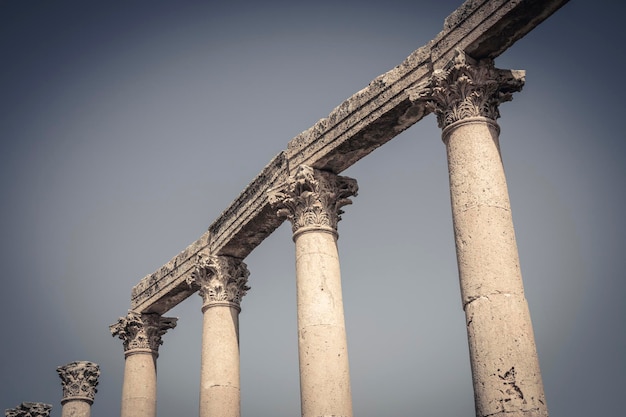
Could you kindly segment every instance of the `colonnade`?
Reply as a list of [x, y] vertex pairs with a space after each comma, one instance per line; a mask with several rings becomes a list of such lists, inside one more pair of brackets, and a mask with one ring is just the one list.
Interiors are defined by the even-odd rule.
[[[98, 365], [92, 362], [84, 361], [76, 361], [57, 368], [57, 372], [61, 380], [63, 393], [61, 402], [62, 408], [62, 417], [90, 417], [91, 413], [91, 409], [97, 389], [98, 381], [100, 374], [100, 370]], [[51, 404], [39, 402], [24, 402], [14, 408], [5, 410], [5, 417], [49, 417], [52, 408]]]
[[[499, 147], [498, 106], [523, 87], [524, 72], [495, 69], [492, 60], [475, 61], [461, 52], [445, 68], [434, 71], [427, 81], [408, 92], [413, 103], [436, 115], [447, 152], [452, 210], [462, 303], [465, 312], [477, 416], [548, 416], [530, 317], [524, 293], [505, 177]], [[291, 222], [295, 246], [299, 361], [302, 417], [334, 416], [349, 417], [353, 415], [337, 241], [337, 226], [342, 210], [357, 193], [356, 180], [302, 165], [297, 167], [287, 181], [268, 191], [269, 202], [276, 211]], [[241, 300], [248, 290], [248, 271], [241, 259], [210, 255], [201, 255], [188, 283], [196, 287], [203, 300], [203, 326], [200, 401], [200, 417], [240, 417], [239, 357], [239, 316]], [[162, 334], [175, 326], [175, 319], [131, 312], [111, 327], [112, 333], [123, 339], [126, 359], [121, 412], [122, 417], [154, 417], [156, 413], [156, 357]]]

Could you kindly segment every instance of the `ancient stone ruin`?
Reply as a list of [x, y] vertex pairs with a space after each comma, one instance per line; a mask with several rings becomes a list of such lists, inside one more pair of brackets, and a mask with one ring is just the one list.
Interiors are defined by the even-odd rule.
[[[62, 417], [89, 417], [96, 392], [96, 388], [100, 374], [100, 370], [98, 365], [92, 362], [84, 361], [76, 361], [57, 368], [57, 373], [61, 379], [62, 391]], [[49, 417], [52, 408], [51, 404], [35, 402], [23, 402], [15, 408], [5, 410], [5, 417]]]
[[[498, 118], [500, 104], [507, 101], [524, 86], [524, 71], [495, 68], [494, 59], [566, 3], [568, 0], [468, 0], [446, 19], [442, 31], [395, 68], [382, 75], [334, 109], [331, 114], [291, 140], [285, 150], [276, 155], [198, 239], [156, 271], [142, 279], [132, 290], [129, 313], [110, 326], [111, 333], [123, 340], [125, 367], [121, 404], [121, 417], [154, 417], [156, 413], [156, 362], [163, 335], [176, 326], [176, 319], [162, 316], [196, 292], [202, 297], [203, 327], [199, 416], [239, 417], [240, 411], [239, 362], [239, 310], [248, 288], [249, 271], [243, 260], [286, 219], [291, 223], [295, 247], [301, 400], [303, 417], [336, 416], [349, 417], [353, 415], [337, 241], [337, 226], [345, 207], [358, 192], [357, 181], [338, 174], [432, 112], [436, 115], [447, 152], [452, 212], [463, 308], [465, 312], [477, 416], [548, 416], [529, 311], [524, 293], [505, 177], [500, 155]], [[63, 415], [88, 416], [98, 378], [95, 363], [77, 362], [58, 369], [64, 386]], [[48, 416], [50, 405], [26, 403], [6, 412], [7, 416]]]
[[126, 369], [122, 399], [122, 417], [154, 417], [156, 400], [156, 377], [154, 365], [162, 335], [176, 323], [173, 319], [160, 316], [197, 291], [202, 296], [204, 315], [199, 416], [240, 416], [238, 321], [239, 307], [247, 291], [248, 271], [244, 259], [287, 218], [292, 225], [296, 256], [297, 303], [302, 416], [353, 416], [337, 244], [337, 225], [345, 207], [357, 193], [357, 180], [340, 176], [341, 172], [432, 112], [436, 115], [447, 152], [454, 229], [463, 306], [466, 317], [477, 416], [548, 416], [531, 322], [523, 287], [507, 188], [499, 150], [499, 106], [523, 88], [525, 72], [495, 68], [494, 59], [566, 2], [492, 0], [466, 2], [446, 19], [443, 31], [395, 68], [373, 80], [368, 86], [339, 105], [330, 115], [291, 140], [198, 240], [194, 242], [158, 270], [133, 287], [129, 315], [110, 328], [125, 341]]

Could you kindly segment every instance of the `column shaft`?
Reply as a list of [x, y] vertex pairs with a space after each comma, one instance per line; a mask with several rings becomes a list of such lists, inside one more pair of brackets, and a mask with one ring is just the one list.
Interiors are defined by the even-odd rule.
[[119, 319], [117, 323], [110, 326], [111, 333], [123, 340], [125, 355], [125, 361], [124, 380], [122, 389], [121, 412], [121, 417], [156, 417], [157, 388], [157, 376], [156, 363], [159, 347], [162, 343], [162, 336], [170, 329], [176, 326], [177, 318], [163, 317], [157, 314], [141, 314], [130, 310], [128, 315]]
[[269, 201], [277, 210], [277, 215], [287, 217], [292, 224], [293, 237], [296, 248], [296, 273], [301, 405], [303, 417], [320, 417], [325, 416], [348, 417], [353, 416], [349, 371], [349, 366], [341, 285], [341, 278], [337, 245], [337, 224], [342, 213], [341, 207], [351, 203], [350, 197], [356, 195], [358, 189], [355, 179], [338, 176], [334, 173], [317, 170], [302, 164], [285, 183], [269, 191]]
[[436, 114], [447, 152], [452, 210], [458, 266], [463, 306], [465, 313], [475, 398], [476, 416], [481, 417], [515, 417], [548, 416], [530, 316], [524, 292], [506, 182], [499, 149], [499, 127], [495, 121], [499, 116], [499, 104], [511, 100], [514, 92], [520, 91], [524, 83], [524, 71], [498, 70], [491, 59], [477, 61], [458, 50], [456, 55], [444, 68], [435, 70], [429, 80], [415, 89], [411, 97]]
[[447, 149], [452, 210], [460, 283], [466, 319], [477, 416], [546, 416], [547, 412], [530, 315], [525, 297], [505, 177], [499, 150], [499, 129], [495, 121], [482, 117], [458, 121], [445, 128], [443, 134]]
[[199, 413], [201, 417], [240, 417], [240, 407], [239, 317], [241, 300], [250, 288], [247, 284], [249, 273], [245, 264], [239, 259], [226, 256], [200, 254], [193, 272], [188, 281], [190, 285], [197, 286], [199, 294], [203, 300], [203, 331], [201, 365], [201, 380]]
[[124, 380], [123, 382], [121, 406], [121, 417], [156, 417], [157, 385], [156, 358], [150, 351], [146, 352], [136, 352], [128, 354], [125, 360]]
[[307, 417], [330, 416], [353, 416], [352, 407], [348, 356], [342, 295], [340, 269], [335, 234], [325, 231], [314, 230], [298, 234], [295, 238], [296, 255], [297, 305], [302, 416]]
[[65, 402], [62, 406], [62, 417], [90, 417], [91, 405], [87, 401], [79, 400], [72, 400]]
[[239, 311], [238, 307], [229, 303], [208, 305], [204, 309], [201, 366], [200, 417], [240, 417], [240, 376], [239, 345], [238, 341], [239, 335], [238, 323]]

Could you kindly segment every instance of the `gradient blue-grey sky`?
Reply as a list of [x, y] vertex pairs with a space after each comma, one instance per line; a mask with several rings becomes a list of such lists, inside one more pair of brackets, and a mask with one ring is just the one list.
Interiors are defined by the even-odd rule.
[[[107, 326], [127, 313], [131, 287], [196, 239], [272, 157], [285, 148], [288, 141], [435, 36], [460, 1], [313, 2], [111, 1], [104, 2], [0, 0], [0, 161], [2, 296], [3, 337], [0, 346], [0, 408], [12, 408], [24, 400], [53, 403], [52, 417], [60, 416], [61, 386], [55, 367], [78, 359], [99, 362], [103, 372], [91, 415], [99, 417], [118, 415], [124, 362], [121, 341], [110, 336]], [[527, 69], [526, 88], [501, 107], [501, 142], [527, 295], [533, 319], [549, 409], [553, 416], [621, 415], [626, 365], [624, 218], [626, 169], [623, 121], [626, 93], [621, 73], [624, 62], [624, 6], [614, 2], [573, 0], [495, 61], [498, 68]], [[343, 173], [358, 179], [360, 190], [338, 228], [355, 416], [457, 416], [473, 414], [471, 379], [452, 232], [445, 150], [432, 114]], [[242, 414], [249, 416], [293, 416], [299, 413], [295, 304], [294, 249], [286, 223], [247, 258], [252, 289], [241, 304]], [[197, 415], [201, 329], [200, 297], [195, 295], [167, 314], [179, 317], [179, 326], [166, 334], [159, 354], [159, 416]]]

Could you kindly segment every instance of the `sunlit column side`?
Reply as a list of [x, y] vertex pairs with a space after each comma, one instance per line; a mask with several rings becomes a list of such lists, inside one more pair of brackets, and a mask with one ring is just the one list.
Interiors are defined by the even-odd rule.
[[32, 402], [23, 402], [15, 408], [5, 410], [5, 417], [49, 417], [52, 405], [44, 403]]
[[198, 291], [203, 300], [203, 332], [201, 362], [201, 380], [199, 413], [200, 417], [240, 417], [240, 368], [239, 345], [239, 316], [241, 299], [249, 289], [247, 282], [249, 273], [245, 264], [239, 259], [226, 256], [204, 256], [200, 255], [195, 268], [188, 283], [198, 287]]
[[92, 362], [84, 361], [76, 361], [57, 368], [57, 372], [61, 378], [63, 394], [61, 403], [62, 405], [62, 417], [90, 417], [92, 405], [97, 391], [98, 379], [100, 375], [100, 370], [98, 365]]
[[418, 88], [416, 100], [424, 102], [427, 110], [436, 113], [447, 153], [454, 230], [463, 307], [465, 312], [475, 397], [476, 415], [480, 417], [491, 416], [544, 416], [548, 415], [529, 310], [525, 298], [506, 181], [499, 148], [499, 127], [495, 120], [499, 117], [498, 107], [502, 102], [511, 100], [513, 93], [522, 90], [525, 72], [495, 69], [492, 60], [475, 61], [459, 51], [455, 58], [444, 69], [434, 71], [429, 83]]
[[357, 195], [357, 184], [355, 180], [301, 165], [286, 183], [269, 191], [269, 201], [278, 211], [278, 215], [287, 217], [292, 224], [293, 238], [296, 248], [296, 271], [299, 356], [302, 417], [332, 416], [351, 417], [353, 413], [340, 270], [337, 246], [337, 223], [341, 218], [341, 207], [351, 203], [349, 197]]
[[123, 342], [125, 357], [125, 365], [121, 407], [121, 417], [156, 417], [157, 375], [156, 362], [159, 347], [162, 343], [162, 336], [170, 329], [176, 326], [177, 318], [163, 317], [158, 314], [141, 314], [130, 310], [127, 316], [119, 318], [118, 322], [110, 326], [110, 330], [113, 336], [118, 336]]

